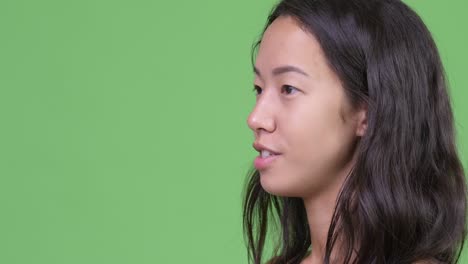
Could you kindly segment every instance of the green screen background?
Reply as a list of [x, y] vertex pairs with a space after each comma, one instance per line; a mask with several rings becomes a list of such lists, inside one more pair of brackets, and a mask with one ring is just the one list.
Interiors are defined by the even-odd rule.
[[[97, 0], [64, 1], [0, 0], [0, 263], [10, 264], [23, 263], [71, 264], [96, 263], [247, 263], [241, 221], [241, 196], [245, 175], [256, 153], [252, 148], [253, 135], [245, 123], [255, 101], [252, 85], [253, 76], [250, 61], [250, 47], [259, 34], [274, 1], [243, 0], [229, 1], [210, 0], [198, 1]], [[406, 0], [422, 17], [434, 35], [444, 62], [451, 88], [460, 155], [466, 168], [468, 148], [468, 107], [466, 103], [468, 80], [465, 72], [468, 46], [466, 1]], [[464, 253], [461, 263], [468, 263], [468, 254]]]

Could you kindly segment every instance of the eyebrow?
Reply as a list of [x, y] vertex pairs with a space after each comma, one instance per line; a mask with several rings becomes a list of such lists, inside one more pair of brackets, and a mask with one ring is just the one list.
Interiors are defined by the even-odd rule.
[[[295, 72], [305, 76], [309, 77], [309, 76], [306, 72], [299, 68], [295, 66], [289, 65], [284, 65], [286, 66], [281, 66], [276, 68], [272, 70], [273, 75], [275, 76], [289, 72]], [[261, 77], [260, 71], [254, 66], [254, 73]]]

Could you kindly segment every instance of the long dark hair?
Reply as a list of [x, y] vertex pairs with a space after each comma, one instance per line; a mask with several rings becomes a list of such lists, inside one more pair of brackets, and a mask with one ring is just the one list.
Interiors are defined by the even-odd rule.
[[[311, 33], [319, 42], [330, 66], [340, 78], [350, 103], [354, 108], [366, 103], [368, 126], [357, 147], [358, 157], [354, 166], [348, 175], [338, 196], [327, 238], [324, 263], [330, 263], [331, 253], [338, 238], [343, 238], [345, 263], [350, 263], [352, 254], [356, 254], [353, 263], [367, 264], [372, 263], [411, 263], [421, 260], [431, 260], [444, 263], [458, 263], [466, 234], [465, 224], [466, 212], [466, 186], [463, 167], [458, 157], [454, 121], [445, 73], [435, 42], [421, 18], [410, 8], [399, 0], [283, 0], [273, 7], [262, 34], [273, 21], [280, 16], [290, 16], [299, 21], [304, 30]], [[306, 255], [311, 243], [305, 207], [300, 197], [281, 197], [267, 193], [260, 184], [258, 171], [253, 168], [248, 171], [243, 203], [243, 220], [244, 234], [247, 238], [248, 260], [257, 264], [261, 263], [270, 222], [274, 221], [280, 226], [279, 235], [270, 263], [299, 263]], [[252, 65], [254, 53], [261, 40], [257, 40], [252, 49]]]

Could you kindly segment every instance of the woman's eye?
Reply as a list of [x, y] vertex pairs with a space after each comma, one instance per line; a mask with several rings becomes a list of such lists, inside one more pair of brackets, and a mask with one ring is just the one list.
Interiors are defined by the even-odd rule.
[[259, 86], [255, 85], [254, 86], [253, 91], [256, 91], [257, 92], [256, 95], [260, 94], [259, 93], [260, 90], [261, 92], [261, 88]]
[[[283, 85], [282, 88], [282, 90], [285, 90], [288, 95], [293, 94], [295, 93], [292, 91], [299, 91], [298, 89], [290, 85]], [[262, 89], [262, 88], [256, 85], [254, 85], [253, 91], [256, 91], [256, 94], [254, 95], [259, 95], [261, 93]]]
[[292, 86], [288, 85], [284, 85], [282, 86], [283, 90], [285, 90], [287, 94], [291, 94], [290, 90], [291, 91], [296, 90], [294, 91], [299, 91], [298, 89]]

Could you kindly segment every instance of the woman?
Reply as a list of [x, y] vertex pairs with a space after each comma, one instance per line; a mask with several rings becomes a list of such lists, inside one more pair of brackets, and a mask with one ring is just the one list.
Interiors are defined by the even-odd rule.
[[465, 236], [466, 188], [463, 167], [458, 157], [455, 142], [454, 120], [440, 57], [430, 33], [418, 15], [400, 0], [282, 0], [271, 12], [261, 38], [254, 47], [259, 49], [254, 63], [256, 103], [246, 122], [255, 135], [254, 147], [260, 154], [255, 160], [255, 167], [249, 174], [244, 203], [244, 229], [248, 242], [249, 262], [261, 263], [270, 222], [274, 222], [279, 227], [273, 256], [267, 263], [358, 263], [362, 264], [375, 263], [454, 263], [458, 261]]

